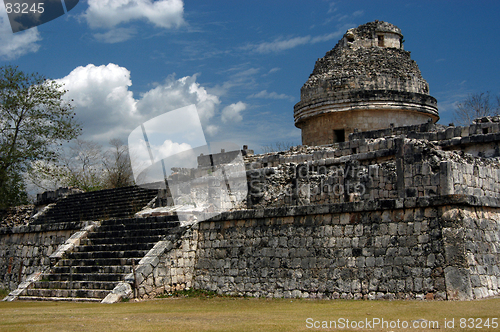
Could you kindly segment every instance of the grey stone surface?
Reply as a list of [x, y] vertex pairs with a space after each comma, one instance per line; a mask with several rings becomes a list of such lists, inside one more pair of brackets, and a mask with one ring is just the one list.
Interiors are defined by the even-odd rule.
[[[368, 298], [371, 291], [385, 294], [389, 298], [422, 298], [425, 294], [434, 299], [467, 299], [499, 293], [498, 282], [494, 285], [492, 276], [487, 267], [478, 271], [484, 276], [471, 279], [480, 285], [472, 294], [473, 287], [468, 274], [472, 268], [463, 259], [465, 246], [473, 247], [483, 255], [488, 255], [488, 249], [483, 244], [467, 243], [460, 221], [454, 227], [442, 227], [451, 224], [457, 209], [462, 217], [469, 216], [478, 221], [473, 213], [484, 213], [482, 208], [467, 208], [471, 200], [449, 196], [435, 201], [417, 200], [419, 208], [395, 210], [390, 203], [387, 210], [366, 210], [361, 214], [357, 212], [339, 212], [331, 214], [308, 214], [300, 215], [289, 221], [277, 215], [239, 220], [224, 217], [219, 221], [207, 221], [199, 224], [197, 260], [193, 275], [195, 288], [203, 288], [225, 293], [234, 293], [265, 297], [277, 295], [287, 297], [299, 296], [335, 298], [337, 292], [343, 293], [342, 298]], [[485, 222], [482, 227], [490, 227], [498, 232], [498, 212], [488, 211], [496, 219]], [[494, 266], [499, 265], [498, 255], [487, 256]], [[485, 287], [479, 280], [489, 280]]]
[[[445, 275], [447, 298], [450, 300], [472, 300], [473, 296], [470, 277], [470, 272], [464, 268], [459, 268], [450, 266], [444, 269]], [[484, 296], [479, 296], [478, 297], [476, 293], [476, 298], [486, 297]]]
[[108, 304], [120, 302], [122, 299], [129, 298], [132, 294], [132, 289], [130, 285], [131, 284], [125, 283], [127, 282], [123, 282], [119, 284], [101, 301], [101, 303]]

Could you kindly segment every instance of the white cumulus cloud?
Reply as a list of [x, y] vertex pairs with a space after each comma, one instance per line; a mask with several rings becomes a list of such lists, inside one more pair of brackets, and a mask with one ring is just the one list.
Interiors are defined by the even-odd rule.
[[[163, 179], [163, 165], [168, 175], [173, 167], [196, 167], [196, 156], [190, 144], [184, 143], [178, 143], [170, 140], [166, 140], [160, 145], [150, 145], [150, 149], [154, 160], [152, 161], [145, 141], [141, 138], [139, 141], [129, 142], [129, 149], [132, 162], [132, 166], [136, 180], [137, 180], [142, 172], [143, 178], [138, 181], [144, 183], [160, 181]], [[161, 165], [157, 163], [163, 159], [164, 161]], [[154, 167], [143, 173], [143, 171], [153, 166]]]
[[[112, 138], [120, 138], [125, 140], [132, 131], [143, 123], [158, 116], [177, 109], [194, 104], [196, 108], [205, 132], [211, 136], [218, 132], [218, 126], [209, 122], [216, 115], [220, 101], [218, 96], [210, 93], [196, 81], [197, 75], [188, 76], [177, 79], [173, 76], [168, 77], [164, 82], [135, 98], [130, 88], [132, 85], [131, 74], [128, 69], [115, 64], [110, 64], [97, 66], [93, 64], [77, 67], [66, 76], [56, 81], [65, 85], [64, 89], [69, 91], [65, 94], [65, 99], [70, 100], [75, 109], [78, 121], [82, 123], [83, 135], [85, 139], [93, 140], [105, 145]], [[177, 144], [183, 144], [180, 140]]]
[[178, 27], [184, 24], [183, 13], [184, 15], [184, 5], [182, 0], [160, 0], [156, 1], [148, 0], [88, 0], [89, 7], [84, 14], [85, 19], [91, 28], [113, 28], [122, 23], [138, 20], [144, 20], [158, 27], [165, 28], [169, 28]]
[[165, 82], [159, 85], [146, 93], [142, 94], [141, 99], [138, 103], [138, 107], [142, 115], [150, 115], [150, 117], [193, 104], [195, 104], [199, 114], [200, 118], [202, 124], [207, 124], [208, 120], [214, 116], [217, 107], [220, 103], [219, 97], [210, 93], [196, 81], [198, 75], [188, 76], [176, 80], [173, 76], [167, 78]]
[[240, 113], [246, 109], [248, 105], [240, 101], [238, 102], [225, 107], [222, 111], [221, 120], [225, 123], [232, 121], [233, 122], [238, 122], [242, 120], [242, 116]]
[[206, 125], [205, 131], [207, 134], [213, 136], [218, 133], [219, 129], [219, 127], [215, 125], [208, 125], [207, 127]]
[[156, 158], [159, 160], [159, 159], [174, 155], [181, 152], [187, 151], [192, 149], [192, 148], [189, 144], [185, 143], [180, 143], [174, 142], [170, 140], [165, 140], [162, 145], [158, 147], [157, 155], [161, 157]]
[[0, 58], [4, 60], [12, 60], [28, 53], [33, 53], [37, 52], [40, 46], [37, 42], [41, 41], [42, 39], [36, 27], [20, 32], [13, 34], [4, 5], [0, 3]]
[[84, 133], [97, 137], [106, 136], [111, 132], [118, 136], [122, 133], [123, 126], [124, 122], [132, 120], [137, 117], [136, 110], [136, 101], [133, 97], [133, 93], [127, 89], [132, 85], [130, 77], [130, 71], [123, 67], [111, 63], [107, 65], [96, 66], [92, 64], [75, 68], [69, 75], [56, 81], [64, 84], [64, 88], [68, 91], [65, 96], [68, 100], [74, 99], [73, 104], [79, 120], [83, 123]]

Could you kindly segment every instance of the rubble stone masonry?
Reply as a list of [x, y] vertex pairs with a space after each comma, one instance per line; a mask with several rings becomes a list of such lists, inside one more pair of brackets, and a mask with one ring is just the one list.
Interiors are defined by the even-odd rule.
[[194, 271], [194, 287], [218, 292], [261, 297], [389, 299], [397, 298], [472, 299], [494, 295], [500, 293], [499, 248], [500, 220], [498, 207], [483, 207], [484, 203], [469, 196], [455, 196], [451, 195], [431, 200], [425, 198], [414, 200], [384, 200], [372, 205], [363, 202], [231, 212], [199, 224], [197, 259]]
[[84, 225], [80, 222], [70, 222], [68, 223], [60, 223], [40, 225], [27, 225], [21, 226], [0, 228], [0, 288], [12, 290], [16, 288], [20, 280], [23, 281], [31, 274], [42, 271], [49, 268], [51, 264], [49, 256], [74, 233]]

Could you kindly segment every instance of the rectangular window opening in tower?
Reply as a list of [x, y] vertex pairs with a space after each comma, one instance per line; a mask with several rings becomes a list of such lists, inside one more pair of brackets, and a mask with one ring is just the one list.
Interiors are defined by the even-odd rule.
[[338, 130], [334, 130], [333, 133], [333, 143], [336, 143], [345, 142], [345, 133], [344, 129], [340, 129]]
[[378, 35], [378, 46], [380, 47], [384, 47], [384, 36], [382, 35]]

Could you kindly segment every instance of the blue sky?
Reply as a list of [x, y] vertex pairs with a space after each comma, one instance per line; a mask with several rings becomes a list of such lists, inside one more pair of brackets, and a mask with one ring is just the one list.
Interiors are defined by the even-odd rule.
[[82, 1], [68, 14], [35, 28], [12, 35], [5, 11], [0, 10], [0, 64], [18, 65], [25, 72], [37, 72], [66, 84], [68, 98], [74, 98], [77, 116], [83, 127], [83, 139], [96, 141], [104, 145], [112, 138], [125, 139], [140, 124], [165, 112], [196, 103], [207, 140], [212, 141], [230, 140], [240, 145], [246, 144], [259, 152], [263, 146], [279, 142], [300, 143], [300, 130], [293, 126], [293, 107], [300, 99], [300, 89], [313, 69], [315, 61], [331, 49], [348, 29], [377, 19], [389, 22], [401, 28], [405, 41], [405, 47], [419, 66], [430, 87], [430, 94], [437, 98], [442, 124], [453, 122], [453, 106], [471, 93], [490, 91], [493, 96], [500, 93], [499, 67], [500, 41], [500, 1], [274, 1], [88, 0]]

